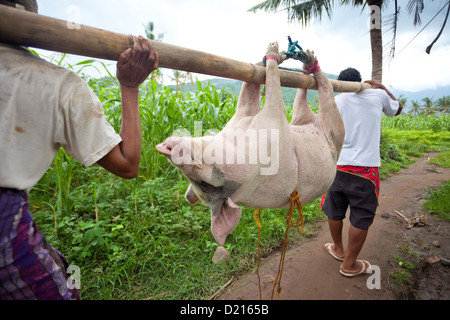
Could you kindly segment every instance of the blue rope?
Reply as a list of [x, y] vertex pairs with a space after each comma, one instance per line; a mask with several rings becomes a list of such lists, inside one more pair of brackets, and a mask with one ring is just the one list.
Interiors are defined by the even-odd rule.
[[[307, 54], [301, 47], [298, 43], [298, 41], [293, 42], [290, 36], [288, 36], [289, 45], [288, 46], [288, 51], [286, 52], [287, 51], [281, 52], [286, 55], [287, 59], [291, 59], [298, 60], [304, 63], [308, 61], [309, 58]], [[264, 56], [262, 60], [265, 67], [266, 64], [265, 58]], [[303, 72], [302, 70], [292, 70], [290, 71], [294, 71]], [[289, 69], [283, 68], [281, 68], [287, 70]]]
[[[301, 47], [298, 43], [298, 41], [293, 42], [290, 36], [288, 36], [289, 45], [288, 46], [288, 51], [283, 53], [287, 56], [287, 58], [298, 60], [304, 63], [308, 61], [308, 56], [307, 54]], [[298, 49], [298, 51], [295, 50]]]

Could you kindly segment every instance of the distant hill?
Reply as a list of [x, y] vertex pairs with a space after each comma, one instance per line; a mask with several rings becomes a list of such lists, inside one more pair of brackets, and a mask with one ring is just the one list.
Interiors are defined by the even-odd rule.
[[[224, 89], [231, 94], [238, 96], [240, 93], [242, 85], [242, 81], [218, 78], [213, 78], [215, 79], [204, 80], [200, 82], [205, 83], [209, 83], [219, 89]], [[284, 103], [287, 105], [292, 105], [296, 96], [297, 88], [290, 88], [282, 87], [282, 92]], [[307, 99], [311, 101], [315, 101], [315, 98], [318, 94], [316, 90], [309, 90], [308, 92]], [[186, 84], [184, 87], [180, 87], [182, 92], [195, 90], [190, 84]], [[333, 79], [337, 79], [337, 75], [326, 74], [328, 78]]]
[[[397, 97], [403, 96], [402, 97], [407, 99], [407, 106], [411, 105], [412, 100], [420, 102], [424, 98], [429, 98], [433, 100], [436, 100], [445, 96], [450, 96], [450, 86], [445, 87], [440, 87], [436, 89], [423, 90], [418, 92], [413, 92], [398, 90], [391, 88], [387, 88]], [[220, 89], [225, 89], [232, 94], [238, 96], [240, 92], [243, 81], [218, 78], [200, 81], [203, 83], [209, 83]], [[286, 105], [292, 105], [295, 98], [297, 88], [282, 88], [283, 99]], [[317, 90], [308, 90], [308, 101], [315, 101], [318, 94]], [[185, 91], [194, 90], [191, 85], [187, 84], [180, 90]], [[337, 75], [330, 74], [326, 74], [329, 79], [337, 79]]]
[[397, 97], [402, 96], [406, 98], [407, 98], [407, 104], [410, 105], [413, 100], [418, 102], [422, 102], [420, 101], [425, 98], [429, 98], [434, 101], [439, 99], [445, 96], [450, 96], [450, 86], [445, 86], [447, 87], [439, 87], [435, 89], [430, 89], [424, 90], [417, 92], [413, 92], [398, 90], [391, 88], [388, 89]]

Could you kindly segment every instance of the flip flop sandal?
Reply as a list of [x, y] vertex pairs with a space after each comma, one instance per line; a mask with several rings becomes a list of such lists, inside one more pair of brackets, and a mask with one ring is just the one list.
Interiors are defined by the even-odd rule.
[[332, 247], [334, 247], [334, 243], [326, 243], [324, 247], [327, 252], [336, 259], [340, 261], [344, 261], [344, 259], [337, 256], [333, 250]]
[[363, 264], [363, 266], [361, 270], [355, 273], [350, 273], [342, 271], [342, 269], [340, 269], [340, 272], [343, 276], [348, 277], [357, 277], [355, 276], [371, 273], [371, 264], [366, 260], [356, 260]]

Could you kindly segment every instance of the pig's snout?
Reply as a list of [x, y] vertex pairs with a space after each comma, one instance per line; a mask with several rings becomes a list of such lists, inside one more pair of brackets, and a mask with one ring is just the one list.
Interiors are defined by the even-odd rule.
[[180, 143], [180, 141], [179, 139], [167, 138], [163, 143], [159, 144], [156, 146], [156, 150], [162, 154], [169, 157], [172, 155], [172, 152], [176, 145]]
[[169, 157], [171, 156], [171, 152], [173, 147], [169, 145], [165, 142], [162, 143], [157, 145], [156, 148], [157, 151], [162, 154]]
[[167, 157], [172, 161], [172, 157], [174, 156], [177, 158], [183, 157], [183, 147], [181, 143], [181, 139], [177, 138], [167, 138], [163, 143], [159, 144], [156, 146], [156, 150]]

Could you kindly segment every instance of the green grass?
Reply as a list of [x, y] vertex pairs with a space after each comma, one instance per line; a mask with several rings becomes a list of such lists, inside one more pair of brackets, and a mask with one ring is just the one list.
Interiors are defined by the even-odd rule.
[[[57, 229], [54, 223], [54, 216], [42, 207], [34, 207], [36, 221], [52, 245], [63, 251], [70, 263], [80, 266], [82, 274], [82, 299], [142, 299], [158, 295], [164, 299], [203, 299], [208, 297], [233, 276], [253, 269], [256, 261], [257, 229], [252, 210], [244, 209], [240, 223], [227, 240], [226, 246], [233, 258], [230, 264], [222, 265], [213, 265], [210, 260], [217, 246], [210, 232], [210, 210], [203, 205], [190, 206], [182, 197], [188, 184], [184, 179], [176, 180], [159, 177], [145, 182], [140, 179], [129, 181], [117, 178], [105, 172], [102, 177], [73, 189], [66, 203], [73, 202], [62, 215], [57, 214]], [[264, 254], [279, 246], [285, 230], [285, 210], [262, 210], [261, 246]], [[310, 229], [316, 219], [322, 215], [317, 208], [317, 201], [305, 207], [305, 218]], [[87, 168], [92, 175], [101, 174], [102, 168]], [[295, 241], [301, 234], [291, 231], [291, 241]], [[39, 203], [38, 193], [34, 192], [32, 203]], [[308, 234], [312, 231], [307, 229], [302, 234]]]
[[430, 163], [433, 163], [446, 168], [450, 168], [450, 151], [446, 151], [437, 155], [436, 157], [429, 160]]
[[[212, 264], [211, 259], [217, 245], [210, 231], [210, 210], [202, 204], [191, 206], [183, 197], [189, 183], [181, 172], [155, 151], [155, 146], [178, 129], [184, 129], [193, 135], [195, 121], [202, 121], [202, 134], [209, 129], [220, 130], [232, 116], [236, 107], [237, 97], [207, 84], [198, 83], [195, 91], [182, 93], [148, 80], [142, 85], [139, 99], [143, 141], [139, 176], [132, 180], [119, 179], [96, 164], [85, 169], [62, 150], [58, 152], [50, 168], [30, 193], [31, 210], [38, 226], [50, 244], [65, 254], [70, 264], [79, 266], [81, 273], [81, 299], [207, 299], [233, 276], [237, 276], [256, 268], [258, 233], [252, 210], [244, 208], [240, 223], [227, 239], [226, 246], [232, 257], [231, 262], [221, 265]], [[413, 131], [395, 127], [401, 122], [383, 128], [381, 148], [383, 177], [411, 163], [413, 158], [431, 150], [450, 151], [448, 129], [438, 130], [425, 126]], [[113, 77], [99, 79], [85, 78], [102, 103], [108, 120], [118, 132], [121, 122], [120, 105], [120, 92], [117, 80]], [[263, 256], [280, 247], [286, 227], [285, 217], [287, 210], [262, 210], [261, 251]], [[314, 233], [315, 222], [325, 218], [318, 206], [319, 198], [304, 207], [306, 229], [300, 234], [293, 229], [290, 233], [290, 243]], [[70, 67], [83, 76], [82, 70], [93, 65], [97, 67], [93, 61], [89, 60]], [[56, 61], [60, 66], [65, 60], [61, 58]], [[426, 119], [432, 126], [436, 121]], [[287, 106], [288, 117], [292, 114]]]
[[436, 132], [430, 129], [418, 130], [410, 130], [394, 128], [383, 128], [381, 137], [380, 154], [382, 161], [382, 165], [380, 168], [380, 178], [384, 179], [394, 172], [397, 172], [414, 162], [417, 158], [422, 156], [427, 152], [437, 152], [448, 153], [450, 149], [450, 131], [442, 131]]
[[[450, 179], [444, 182], [442, 187], [435, 190], [428, 190], [428, 194], [426, 202], [424, 203], [424, 207], [431, 213], [436, 215], [439, 218], [446, 221], [450, 221]], [[450, 151], [440, 153], [434, 158], [429, 159], [429, 162], [433, 163], [445, 168], [450, 168]]]
[[439, 218], [446, 221], [450, 221], [450, 179], [444, 182], [442, 187], [436, 190], [429, 190], [428, 194], [427, 199], [423, 206], [431, 213], [435, 215]]

